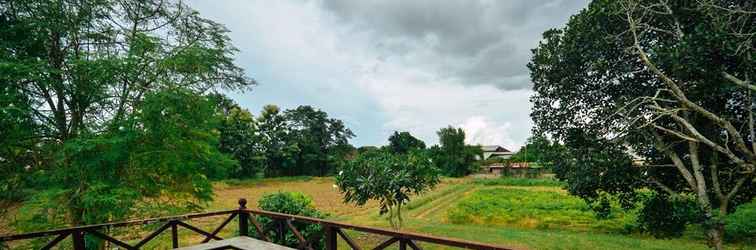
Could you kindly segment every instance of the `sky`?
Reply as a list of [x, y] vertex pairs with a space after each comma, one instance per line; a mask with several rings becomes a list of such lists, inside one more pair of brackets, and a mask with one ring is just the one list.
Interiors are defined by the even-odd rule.
[[322, 0], [193, 0], [188, 3], [203, 16], [225, 25], [234, 44], [238, 48], [237, 63], [260, 84], [243, 93], [228, 93], [235, 101], [257, 115], [265, 104], [274, 104], [287, 109], [307, 104], [325, 111], [331, 117], [343, 120], [357, 136], [350, 141], [354, 146], [385, 145], [392, 131], [407, 131], [431, 145], [439, 143], [436, 131], [448, 125], [465, 129], [468, 144], [500, 145], [515, 151], [524, 144], [532, 129], [529, 97], [533, 94], [527, 64], [544, 31], [563, 26], [571, 16], [588, 5], [586, 0], [386, 0], [380, 1]]

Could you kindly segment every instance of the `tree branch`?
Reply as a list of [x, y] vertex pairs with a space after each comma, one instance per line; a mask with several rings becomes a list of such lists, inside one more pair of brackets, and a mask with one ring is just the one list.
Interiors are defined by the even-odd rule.
[[726, 79], [735, 84], [742, 87], [746, 88], [751, 91], [756, 91], [756, 85], [751, 83], [752, 82], [748, 81], [742, 80], [726, 72], [722, 72], [722, 76]]

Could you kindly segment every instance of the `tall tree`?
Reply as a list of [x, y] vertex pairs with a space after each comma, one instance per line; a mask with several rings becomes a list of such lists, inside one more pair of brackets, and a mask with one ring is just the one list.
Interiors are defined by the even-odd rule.
[[[27, 176], [45, 172], [51, 180], [53, 204], [64, 208], [70, 222], [75, 224], [96, 222], [125, 216], [131, 203], [139, 205], [142, 199], [156, 195], [175, 195], [177, 201], [210, 199], [207, 175], [221, 175], [231, 161], [215, 150], [217, 137], [212, 132], [216, 117], [206, 109], [212, 107], [202, 95], [211, 88], [246, 89], [254, 83], [233, 61], [234, 49], [222, 25], [201, 17], [198, 13], [179, 1], [137, 0], [115, 1], [30, 1], [2, 0], [0, 6], [0, 80], [3, 84], [3, 102], [11, 100], [19, 123], [28, 134], [10, 134], [19, 141], [15, 144], [1, 149], [15, 165], [28, 166]], [[126, 209], [116, 213], [109, 209]]]
[[218, 109], [222, 115], [221, 122], [219, 129], [220, 133], [220, 139], [219, 148], [221, 152], [229, 154], [238, 162], [238, 166], [230, 172], [235, 178], [245, 178], [254, 177], [263, 172], [265, 161], [264, 150], [261, 135], [258, 129], [257, 121], [248, 110], [241, 107], [232, 100], [221, 94], [212, 94], [208, 96], [216, 103]]
[[344, 157], [346, 152], [344, 150], [345, 146], [348, 145], [348, 139], [353, 137], [354, 135], [340, 120], [329, 118], [326, 112], [314, 108], [310, 106], [300, 106], [295, 109], [285, 111], [284, 115], [292, 135], [293, 142], [298, 145], [299, 151], [295, 156], [297, 163], [297, 172], [291, 174], [300, 174], [325, 175], [334, 171], [336, 166], [336, 160]]
[[258, 125], [260, 133], [262, 146], [264, 151], [266, 165], [264, 171], [266, 176], [276, 176], [291, 175], [295, 166], [294, 158], [299, 150], [297, 145], [293, 143], [285, 118], [281, 113], [279, 107], [272, 105], [265, 105], [258, 119]]
[[421, 140], [414, 137], [408, 132], [401, 132], [395, 131], [389, 138], [389, 147], [392, 152], [395, 153], [403, 154], [416, 149], [425, 149], [426, 147], [425, 143]]
[[[578, 134], [607, 138], [628, 146], [653, 165], [669, 165], [676, 174], [671, 174], [663, 168], [650, 168], [635, 175], [645, 185], [671, 198], [691, 193], [703, 214], [706, 232], [712, 246], [721, 249], [725, 215], [733, 211], [737, 205], [753, 198], [756, 149], [754, 142], [753, 92], [756, 88], [751, 79], [754, 74], [753, 38], [756, 33], [754, 3], [747, 1], [693, 1], [627, 0], [619, 1], [597, 0], [571, 19], [565, 28], [547, 31], [529, 65], [536, 93], [532, 100], [534, 107], [532, 116], [539, 130], [550, 133], [560, 140], [568, 140]], [[598, 176], [583, 176], [582, 179], [603, 178]]]
[[449, 126], [438, 131], [439, 141], [440, 146], [435, 146], [431, 148], [434, 161], [446, 175], [457, 177], [467, 175], [477, 170], [476, 157], [482, 155], [482, 149], [478, 146], [465, 145], [465, 132], [460, 128], [456, 128]]

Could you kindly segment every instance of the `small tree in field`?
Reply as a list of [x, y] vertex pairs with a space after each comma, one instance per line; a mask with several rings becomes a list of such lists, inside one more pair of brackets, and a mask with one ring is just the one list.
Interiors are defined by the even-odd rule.
[[377, 200], [380, 204], [380, 214], [388, 213], [391, 226], [396, 229], [400, 228], [402, 223], [401, 206], [407, 203], [410, 199], [410, 195], [421, 193], [435, 186], [439, 181], [439, 171], [424, 151], [417, 150], [411, 151], [407, 154], [397, 155], [382, 150], [380, 151], [368, 151], [358, 156], [343, 166], [336, 178], [336, 182], [344, 196], [345, 202], [353, 202], [359, 205], [363, 205], [370, 200]]

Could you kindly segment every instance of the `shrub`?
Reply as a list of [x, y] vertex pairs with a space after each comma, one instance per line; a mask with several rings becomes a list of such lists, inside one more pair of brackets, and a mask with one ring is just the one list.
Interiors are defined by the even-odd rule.
[[[306, 195], [300, 192], [277, 192], [265, 195], [258, 201], [258, 207], [263, 210], [282, 213], [318, 218], [325, 218], [326, 215], [316, 210], [312, 204], [312, 199]], [[275, 238], [275, 228], [277, 228], [279, 222], [262, 216], [257, 219], [261, 224], [263, 228], [270, 228], [265, 234], [275, 243], [295, 248], [299, 246], [299, 242], [295, 235], [288, 229], [284, 235], [284, 240]], [[296, 229], [300, 232], [305, 239], [308, 239], [314, 235], [318, 234], [322, 234], [324, 229], [320, 225], [294, 221], [292, 223]], [[313, 249], [324, 249], [324, 239], [322, 236], [320, 241], [313, 242]], [[250, 233], [256, 233], [255, 229], [251, 228]]]
[[744, 204], [738, 207], [736, 211], [726, 217], [725, 236], [728, 240], [735, 241], [755, 242], [752, 240], [756, 240], [756, 201], [752, 200], [750, 203]]
[[701, 213], [694, 201], [688, 197], [682, 197], [674, 198], [658, 194], [654, 194], [643, 202], [643, 208], [640, 209], [638, 220], [642, 230], [649, 232], [655, 237], [660, 238], [678, 237], [682, 235], [685, 230], [686, 225], [697, 222], [700, 218]]

